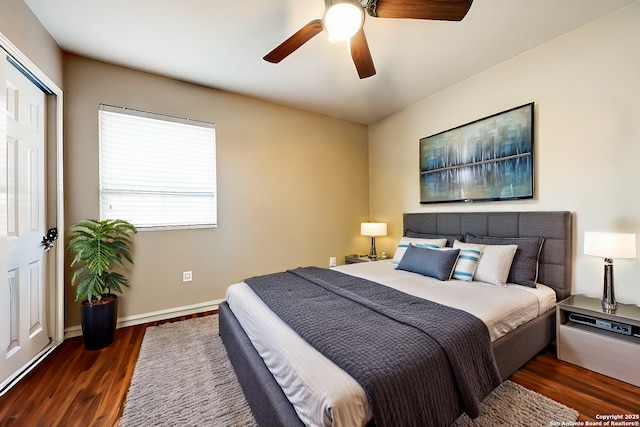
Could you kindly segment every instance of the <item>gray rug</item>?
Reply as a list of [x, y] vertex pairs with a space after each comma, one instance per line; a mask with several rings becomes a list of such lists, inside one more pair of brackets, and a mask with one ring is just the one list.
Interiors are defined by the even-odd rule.
[[[195, 426], [256, 426], [255, 421], [241, 390], [218, 333], [218, 316], [209, 316], [147, 328], [126, 400], [120, 427], [166, 426], [170, 427]], [[482, 415], [474, 421], [463, 415], [455, 422], [454, 427], [545, 426], [578, 420], [578, 412], [510, 381], [506, 381], [489, 395], [482, 404]]]
[[126, 400], [119, 427], [165, 426], [169, 427], [224, 426], [256, 426], [255, 421], [242, 392], [223, 344], [218, 334], [218, 315], [198, 318], [147, 328]]

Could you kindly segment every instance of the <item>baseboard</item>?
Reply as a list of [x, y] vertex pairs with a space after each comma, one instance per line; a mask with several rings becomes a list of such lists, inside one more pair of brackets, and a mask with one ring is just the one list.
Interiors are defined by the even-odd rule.
[[[208, 311], [217, 310], [220, 303], [225, 300], [219, 299], [186, 306], [174, 307], [168, 309], [128, 316], [122, 318], [118, 318], [117, 328], [138, 325], [150, 322], [169, 319], [182, 316]], [[81, 325], [75, 325], [64, 329], [64, 338], [66, 339], [83, 335]]]

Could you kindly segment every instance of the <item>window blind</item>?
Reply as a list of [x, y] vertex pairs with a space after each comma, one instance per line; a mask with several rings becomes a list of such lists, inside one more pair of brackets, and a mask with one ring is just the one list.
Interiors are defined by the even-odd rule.
[[213, 227], [217, 226], [215, 127], [211, 123], [101, 104], [99, 108], [100, 181], [100, 218], [121, 219], [131, 222], [138, 228], [166, 228]]

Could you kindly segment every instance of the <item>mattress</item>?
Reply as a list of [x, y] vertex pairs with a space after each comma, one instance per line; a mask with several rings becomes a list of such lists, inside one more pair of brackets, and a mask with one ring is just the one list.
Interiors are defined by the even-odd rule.
[[[371, 415], [364, 391], [355, 380], [303, 340], [287, 325], [274, 314], [244, 282], [229, 286], [226, 296], [227, 303], [249, 338], [289, 400], [303, 423], [314, 426], [364, 426], [370, 419]], [[492, 342], [522, 324], [555, 307], [555, 291], [543, 285], [532, 288], [515, 285], [500, 287], [480, 282], [466, 282], [454, 280], [443, 282], [413, 273], [396, 270], [394, 264], [384, 261], [360, 263], [336, 267], [338, 271], [374, 281], [412, 295], [464, 310], [481, 319], [488, 327]]]

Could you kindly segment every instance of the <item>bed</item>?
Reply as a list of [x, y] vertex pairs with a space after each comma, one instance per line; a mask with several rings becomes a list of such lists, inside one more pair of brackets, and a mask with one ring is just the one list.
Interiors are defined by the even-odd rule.
[[[509, 333], [499, 334], [492, 333], [490, 346], [500, 379], [504, 380], [553, 341], [555, 330], [555, 316], [554, 301], [563, 299], [570, 294], [572, 277], [571, 246], [571, 214], [567, 212], [487, 212], [483, 213], [409, 213], [403, 215], [403, 236], [415, 239], [446, 239], [447, 246], [454, 246], [456, 240], [477, 237], [479, 242], [487, 243], [486, 239], [499, 239], [496, 243], [504, 243], [506, 239], [543, 238], [538, 259], [536, 283], [546, 285], [535, 287], [549, 289], [555, 300], [546, 305], [540, 304], [542, 312], [524, 323], [518, 324]], [[299, 416], [300, 408], [296, 411], [290, 401], [291, 393], [287, 396], [265, 363], [265, 359], [259, 354], [240, 321], [245, 315], [238, 311], [236, 316], [226, 301], [220, 307], [220, 333], [243, 390], [258, 423], [265, 426], [287, 426], [304, 425]], [[343, 266], [336, 269], [340, 272], [359, 277], [367, 280], [391, 273], [398, 266], [382, 261], [365, 265]], [[522, 293], [530, 286], [508, 285]], [[452, 282], [451, 289], [463, 285]], [[350, 424], [343, 420], [342, 424]]]

